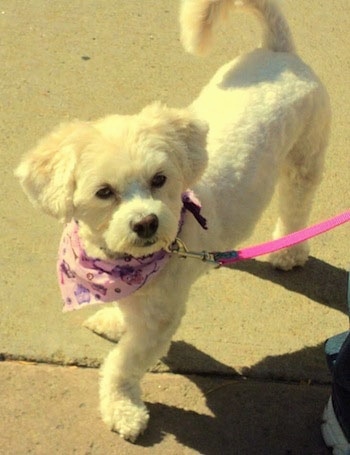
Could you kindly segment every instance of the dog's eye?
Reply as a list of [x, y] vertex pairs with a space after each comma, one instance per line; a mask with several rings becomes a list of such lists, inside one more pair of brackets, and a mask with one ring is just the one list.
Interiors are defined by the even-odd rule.
[[97, 198], [105, 200], [110, 198], [114, 196], [115, 194], [114, 190], [109, 186], [105, 186], [101, 188], [95, 193], [95, 195]]
[[151, 186], [154, 188], [161, 188], [165, 183], [167, 179], [168, 178], [164, 175], [160, 173], [158, 173], [152, 178], [151, 182]]

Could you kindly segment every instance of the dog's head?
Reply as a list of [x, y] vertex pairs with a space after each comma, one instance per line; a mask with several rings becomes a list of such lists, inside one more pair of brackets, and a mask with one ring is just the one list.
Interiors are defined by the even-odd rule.
[[158, 104], [153, 104], [134, 116], [111, 116], [92, 123], [76, 122], [61, 126], [38, 144], [23, 160], [16, 172], [29, 199], [45, 211], [64, 222], [75, 218], [88, 228], [90, 240], [97, 245], [106, 249], [111, 255], [127, 253], [136, 256], [146, 255], [170, 244], [174, 239], [177, 233], [181, 208], [181, 193], [195, 182], [202, 174], [207, 164], [206, 143], [207, 127], [185, 110], [170, 109]]

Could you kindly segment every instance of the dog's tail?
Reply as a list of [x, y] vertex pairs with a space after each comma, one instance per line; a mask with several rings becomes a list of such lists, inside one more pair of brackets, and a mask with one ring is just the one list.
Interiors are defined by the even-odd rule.
[[295, 47], [292, 35], [288, 24], [275, 1], [271, 0], [182, 0], [180, 16], [181, 34], [181, 39], [184, 47], [188, 52], [200, 55], [205, 53], [211, 46], [213, 29], [216, 24], [221, 22], [231, 8], [248, 10], [256, 15], [259, 19], [263, 27], [263, 36], [262, 47], [278, 52], [295, 52]]

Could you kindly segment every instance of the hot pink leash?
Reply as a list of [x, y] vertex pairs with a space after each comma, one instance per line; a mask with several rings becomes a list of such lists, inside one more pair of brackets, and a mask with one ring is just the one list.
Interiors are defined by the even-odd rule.
[[350, 221], [350, 210], [349, 210], [330, 219], [290, 234], [278, 239], [239, 250], [235, 251], [221, 252], [210, 253], [216, 263], [224, 266], [241, 260], [246, 260], [277, 251], [281, 249], [293, 246], [332, 229], [345, 223]]
[[243, 260], [250, 259], [296, 245], [318, 235], [328, 231], [349, 221], [350, 221], [350, 210], [349, 210], [330, 219], [290, 234], [278, 239], [239, 250], [234, 250], [223, 252], [211, 252], [203, 251], [199, 252], [189, 251], [181, 239], [177, 238], [170, 246], [167, 250], [167, 253], [176, 254], [184, 258], [192, 258], [215, 264], [218, 266], [225, 266]]

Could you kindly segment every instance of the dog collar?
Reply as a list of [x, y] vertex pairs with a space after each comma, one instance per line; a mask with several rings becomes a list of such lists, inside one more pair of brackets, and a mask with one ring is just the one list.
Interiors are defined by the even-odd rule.
[[[126, 254], [123, 258], [112, 260], [104, 260], [97, 258], [89, 257], [86, 253], [79, 235], [79, 223], [73, 220], [65, 226], [59, 247], [57, 267], [58, 279], [64, 304], [63, 311], [69, 311], [82, 308], [88, 305], [105, 303], [118, 301], [132, 294], [154, 278], [166, 265], [171, 255], [163, 249], [153, 254], [137, 258]], [[201, 204], [192, 191], [186, 191], [182, 196], [183, 206], [179, 226], [179, 232], [184, 224], [186, 210], [190, 211], [203, 228], [207, 229], [206, 221], [200, 213]]]

